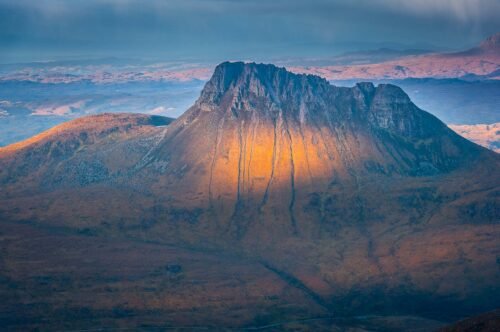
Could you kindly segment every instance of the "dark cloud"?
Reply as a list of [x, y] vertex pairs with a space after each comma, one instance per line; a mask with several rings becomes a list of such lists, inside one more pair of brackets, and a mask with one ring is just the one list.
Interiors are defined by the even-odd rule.
[[175, 58], [184, 57], [213, 59], [240, 58], [244, 59], [285, 56], [324, 55], [362, 48], [370, 48], [384, 46], [428, 47], [435, 45], [447, 48], [461, 48], [472, 44], [490, 34], [500, 31], [500, 2], [496, 0], [325, 0], [177, 0], [40, 0], [36, 1], [20, 0], [0, 0], [0, 61], [11, 61], [21, 57], [41, 58], [59, 55], [102, 55]]

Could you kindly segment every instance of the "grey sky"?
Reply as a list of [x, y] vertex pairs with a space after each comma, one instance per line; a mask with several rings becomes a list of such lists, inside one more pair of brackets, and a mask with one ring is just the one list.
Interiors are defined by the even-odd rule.
[[500, 30], [500, 0], [177, 0], [0, 0], [0, 62], [42, 60], [68, 56], [104, 56], [176, 59], [185, 58], [214, 60], [237, 59], [261, 59], [286, 56], [322, 56], [360, 49], [384, 47], [415, 48], [427, 48], [435, 46], [447, 49], [458, 49], [476, 44], [479, 40]]

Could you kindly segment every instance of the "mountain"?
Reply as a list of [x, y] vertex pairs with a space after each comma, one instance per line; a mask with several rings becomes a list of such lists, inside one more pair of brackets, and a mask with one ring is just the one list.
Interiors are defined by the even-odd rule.
[[[334, 319], [367, 315], [396, 316], [412, 315], [427, 319], [450, 321], [483, 310], [493, 309], [498, 303], [498, 264], [500, 156], [460, 137], [438, 119], [415, 106], [401, 88], [388, 84], [359, 83], [353, 88], [336, 87], [318, 76], [294, 74], [272, 65], [227, 62], [219, 65], [191, 109], [174, 121], [160, 117], [133, 115], [105, 115], [75, 120], [23, 142], [0, 149], [0, 212], [2, 229], [7, 238], [20, 226], [40, 248], [48, 246], [44, 237], [61, 244], [70, 237], [72, 253], [46, 251], [48, 258], [32, 252], [33, 260], [59, 265], [64, 256], [76, 263], [81, 261], [90, 277], [81, 276], [72, 264], [68, 271], [37, 268], [56, 280], [52, 287], [60, 292], [38, 294], [32, 281], [38, 272], [21, 272], [23, 256], [7, 250], [5, 279], [18, 286], [3, 291], [12, 295], [4, 306], [14, 306], [16, 289], [32, 290], [36, 299], [22, 303], [25, 317], [40, 319], [31, 303], [35, 302], [58, 317], [53, 324], [66, 320], [67, 294], [77, 293], [69, 305], [76, 313], [85, 309], [95, 322], [121, 322], [166, 317], [167, 323], [178, 326], [188, 322], [209, 327], [253, 327], [312, 318], [330, 319], [325, 324], [352, 324]], [[77, 240], [74, 236], [92, 236], [107, 255], [117, 250], [117, 263], [105, 262], [97, 249], [86, 255], [89, 239]], [[150, 264], [143, 252], [168, 250], [168, 265], [158, 274], [162, 262]], [[109, 299], [96, 302], [91, 297], [105, 298], [104, 289], [114, 289]], [[86, 326], [81, 314], [76, 314], [77, 327]]]
[[457, 78], [461, 77], [479, 79], [498, 79], [500, 67], [500, 32], [483, 41], [479, 46], [461, 52], [447, 53], [437, 53], [418, 55], [412, 55], [393, 60], [383, 61], [377, 63], [353, 65], [317, 66], [298, 66], [288, 68], [294, 72], [301, 73], [316, 74], [331, 80], [362, 79], [392, 79], [415, 78]]

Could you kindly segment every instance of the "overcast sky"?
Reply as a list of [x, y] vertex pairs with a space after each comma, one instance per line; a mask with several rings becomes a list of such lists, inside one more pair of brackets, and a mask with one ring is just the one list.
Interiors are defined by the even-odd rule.
[[262, 59], [267, 57], [322, 56], [349, 51], [382, 47], [459, 49], [473, 45], [485, 37], [500, 31], [500, 0], [176, 0], [0, 0], [0, 62], [47, 60], [58, 57], [79, 56], [103, 56], [209, 60]]

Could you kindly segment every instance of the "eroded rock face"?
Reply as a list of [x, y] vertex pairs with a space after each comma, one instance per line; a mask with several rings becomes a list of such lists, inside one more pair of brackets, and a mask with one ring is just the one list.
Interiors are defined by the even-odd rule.
[[431, 115], [417, 108], [400, 88], [392, 85], [380, 85], [376, 88], [370, 83], [361, 83], [351, 89], [332, 86], [326, 80], [310, 75], [296, 75], [271, 65], [224, 63], [217, 67], [212, 78], [207, 84], [196, 104], [171, 126], [155, 155], [157, 163], [173, 162], [172, 167], [163, 169], [161, 174], [173, 185], [190, 188], [177, 192], [178, 196], [190, 192], [200, 193], [195, 197], [185, 197], [179, 201], [194, 200], [214, 211], [224, 210], [223, 220], [236, 219], [239, 213], [247, 215], [244, 219], [256, 219], [255, 212], [261, 214], [264, 208], [279, 203], [284, 214], [302, 213], [295, 203], [319, 192], [324, 192], [335, 186], [357, 187], [360, 177], [369, 177], [373, 174], [404, 177], [446, 174], [465, 165], [485, 151], [450, 131], [444, 124]]
[[[95, 234], [121, 236], [232, 253], [248, 261], [257, 262], [326, 310], [342, 311], [347, 314], [380, 311], [419, 312], [431, 305], [448, 306], [450, 313], [492, 307], [498, 295], [494, 289], [499, 276], [497, 262], [500, 212], [498, 206], [500, 180], [498, 155], [461, 138], [436, 118], [415, 106], [401, 89], [395, 86], [361, 83], [352, 88], [335, 87], [319, 77], [293, 74], [271, 65], [224, 63], [217, 67], [198, 100], [183, 116], [166, 126], [158, 126], [153, 123], [125, 125], [107, 125], [101, 130], [77, 126], [64, 135], [46, 134], [43, 139], [0, 150], [1, 174], [0, 213], [7, 220], [33, 220], [43, 224], [90, 230]], [[65, 146], [62, 153], [54, 153], [60, 145]], [[93, 140], [76, 139], [85, 134]]]

